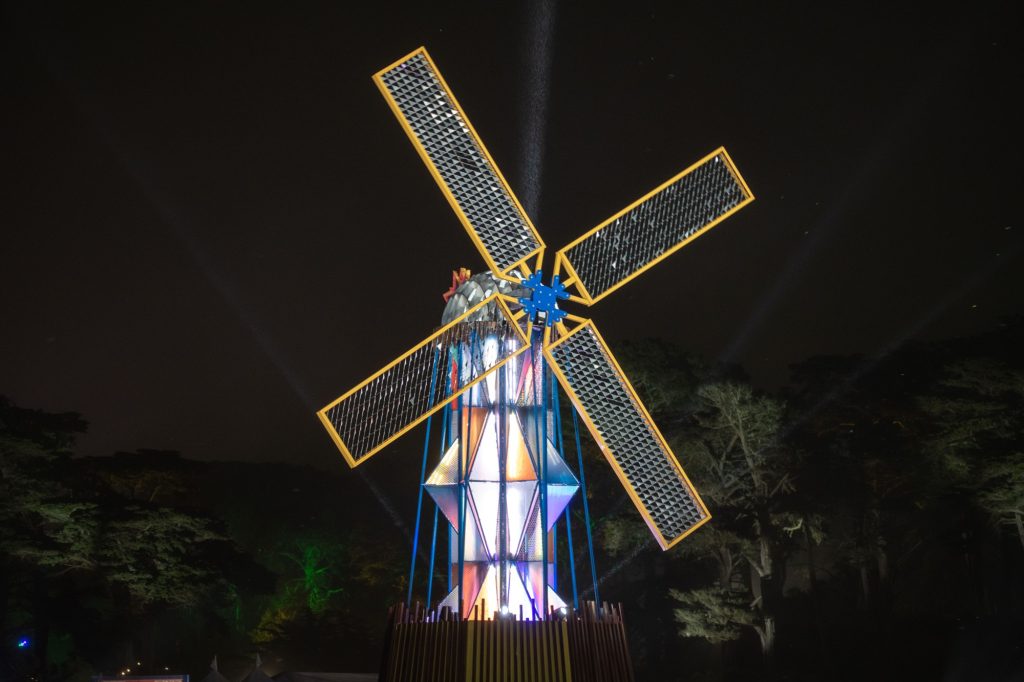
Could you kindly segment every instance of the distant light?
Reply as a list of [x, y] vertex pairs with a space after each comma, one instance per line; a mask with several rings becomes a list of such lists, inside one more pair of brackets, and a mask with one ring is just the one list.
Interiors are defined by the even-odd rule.
[[506, 605], [502, 605], [500, 611], [502, 615], [507, 615], [509, 612], [509, 607]]
[[19, 640], [17, 644], [18, 649], [19, 648], [27, 648], [29, 645], [29, 640], [26, 638], [22, 638], [24, 639]]

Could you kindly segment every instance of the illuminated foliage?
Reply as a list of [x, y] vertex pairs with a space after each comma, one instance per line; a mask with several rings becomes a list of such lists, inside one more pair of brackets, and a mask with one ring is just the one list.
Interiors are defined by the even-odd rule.
[[731, 590], [715, 587], [710, 587], [686, 591], [670, 590], [670, 596], [682, 606], [673, 611], [676, 622], [680, 624], [679, 635], [683, 637], [702, 638], [714, 644], [739, 639], [745, 626], [754, 626], [756, 622], [756, 613], [742, 596]]
[[[343, 585], [345, 577], [340, 573], [341, 567], [351, 565], [348, 559], [350, 553], [344, 543], [322, 537], [307, 537], [297, 541], [289, 540], [294, 549], [274, 553], [284, 561], [272, 563], [281, 571], [278, 591], [269, 598], [253, 633], [254, 640], [261, 643], [272, 643], [287, 639], [290, 633], [302, 629], [304, 625], [329, 616], [331, 611], [342, 606], [342, 596], [347, 592]], [[348, 580], [350, 585], [356, 576], [349, 575]]]
[[941, 379], [933, 390], [918, 400], [922, 409], [933, 418], [935, 427], [925, 445], [925, 451], [941, 472], [950, 478], [952, 484], [968, 492], [997, 522], [1008, 525], [1015, 529], [1020, 543], [1024, 548], [1024, 455], [1019, 448], [1024, 439], [1024, 371], [992, 358], [977, 357], [957, 360], [942, 368]]
[[[717, 522], [714, 529], [695, 542], [688, 553], [713, 560], [718, 576], [715, 586], [690, 593], [672, 593], [683, 607], [675, 611], [676, 621], [682, 624], [685, 636], [702, 637], [715, 643], [735, 638], [743, 627], [751, 627], [758, 633], [765, 656], [771, 655], [775, 643], [777, 616], [782, 600], [788, 535], [785, 530], [800, 524], [779, 502], [795, 491], [794, 454], [779, 441], [785, 404], [773, 398], [757, 394], [747, 385], [734, 382], [718, 382], [701, 386], [697, 392], [703, 408], [696, 414], [696, 428], [691, 429], [682, 450], [690, 455], [690, 471], [696, 486], [709, 501]], [[740, 569], [747, 568], [749, 581], [740, 580]]]
[[1012, 525], [1018, 535], [1022, 548], [1024, 548], [1024, 453], [1015, 452], [997, 461], [985, 465], [980, 472], [981, 485], [978, 495], [979, 503], [1000, 523]]
[[315, 614], [320, 614], [326, 609], [333, 596], [343, 592], [343, 588], [332, 586], [337, 563], [328, 561], [329, 552], [322, 545], [311, 542], [299, 543], [299, 551], [295, 553], [288, 553], [284, 555], [300, 569], [302, 575], [292, 581], [292, 588], [305, 595], [306, 603], [310, 611]]
[[104, 525], [96, 554], [98, 563], [108, 581], [125, 589], [136, 608], [144, 608], [157, 604], [172, 606], [194, 606], [213, 592], [225, 592], [226, 588], [219, 575], [205, 559], [203, 551], [205, 543], [224, 541], [224, 537], [213, 531], [207, 520], [165, 508], [148, 509], [132, 506]]
[[69, 465], [69, 450], [75, 434], [85, 431], [85, 422], [76, 414], [50, 414], [19, 408], [0, 397], [0, 549], [4, 554], [50, 570], [67, 571], [90, 569], [94, 567], [93, 549], [97, 530], [96, 507], [94, 503], [74, 499], [73, 491], [62, 482], [61, 470]]

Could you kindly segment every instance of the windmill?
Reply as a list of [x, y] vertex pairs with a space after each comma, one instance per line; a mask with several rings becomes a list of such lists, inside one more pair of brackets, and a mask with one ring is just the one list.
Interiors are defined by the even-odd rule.
[[754, 200], [724, 148], [715, 150], [555, 253], [551, 279], [543, 279], [545, 245], [424, 48], [420, 48], [372, 76], [374, 81], [490, 269], [483, 274], [454, 273], [441, 328], [388, 365], [319, 411], [318, 416], [349, 465], [355, 468], [435, 413], [443, 415], [443, 454], [429, 478], [424, 472], [421, 489], [433, 498], [449, 523], [451, 589], [440, 605], [464, 618], [484, 618], [510, 611], [528, 619], [542, 619], [565, 603], [552, 587], [551, 528], [580, 485], [556, 446], [555, 381], [568, 397], [661, 547], [667, 550], [711, 518], [708, 511], [591, 320], [570, 314], [558, 306], [564, 300], [590, 307]]

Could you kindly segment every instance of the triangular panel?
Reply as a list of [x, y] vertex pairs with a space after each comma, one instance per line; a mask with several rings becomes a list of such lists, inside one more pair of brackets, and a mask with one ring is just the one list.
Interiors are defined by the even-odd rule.
[[464, 561], [487, 561], [491, 560], [491, 555], [484, 541], [473, 505], [469, 495], [467, 495], [465, 505], [466, 531], [464, 537], [458, 534], [452, 535], [450, 549], [450, 559], [453, 564], [458, 562], [459, 543], [463, 542]]
[[483, 423], [482, 429], [477, 440], [477, 445], [472, 457], [472, 464], [469, 479], [477, 481], [500, 481], [499, 447], [497, 429], [498, 417], [492, 413], [489, 413]]
[[578, 481], [549, 439], [547, 450], [547, 457], [546, 468], [544, 472], [546, 482], [550, 485], [558, 485], [578, 487]]
[[479, 524], [485, 542], [488, 556], [494, 556], [497, 552], [497, 545], [499, 510], [499, 493], [500, 483], [492, 482], [469, 481], [469, 499]]
[[523, 481], [534, 480], [538, 477], [525, 441], [519, 419], [513, 412], [506, 417], [508, 426], [506, 440], [507, 455], [506, 480], [511, 481]]
[[[490, 565], [486, 562], [475, 562], [464, 564], [462, 587], [463, 587], [463, 604], [472, 605], [477, 599], [479, 595]], [[457, 607], [459, 588], [457, 584], [439, 605], [438, 609], [447, 607], [453, 612], [457, 612]], [[451, 566], [453, 574], [458, 575], [458, 564]], [[468, 606], [461, 615], [466, 616], [469, 612]]]
[[535, 495], [532, 502], [526, 524], [526, 529], [519, 547], [515, 555], [518, 560], [531, 561], [539, 561], [542, 556], [542, 534], [540, 530], [539, 496]]
[[539, 562], [529, 562], [524, 564], [526, 572], [526, 578], [538, 612], [542, 611], [543, 605], [541, 598], [544, 588], [544, 581], [543, 564]]
[[558, 611], [566, 607], [565, 601], [549, 586], [548, 589], [548, 608]]
[[466, 601], [473, 604], [473, 609], [479, 608], [480, 611], [470, 610], [470, 613], [484, 620], [492, 619], [494, 612], [498, 610], [500, 606], [500, 598], [498, 592], [498, 573], [496, 564], [490, 564], [476, 597], [472, 602]]
[[516, 562], [516, 572], [527, 594], [529, 601], [529, 605], [524, 608], [524, 618], [527, 620], [535, 620], [539, 618], [539, 613], [532, 581], [530, 567], [534, 562]]
[[513, 403], [520, 406], [534, 404], [535, 400], [534, 392], [533, 369], [533, 356], [535, 351], [528, 351], [520, 355], [521, 361], [518, 374]]
[[[490, 334], [482, 341], [478, 360], [480, 364], [478, 375], [493, 367], [501, 357], [501, 341], [496, 335]], [[492, 372], [486, 375], [481, 385], [484, 389], [483, 404], [492, 405], [498, 400], [498, 384], [500, 372]]]
[[435, 485], [425, 484], [424, 487], [449, 522], [457, 532], [459, 529], [458, 516], [458, 493], [459, 489], [457, 485]]
[[515, 418], [519, 421], [518, 427], [523, 438], [533, 465], [539, 468], [539, 461], [538, 453], [542, 450], [537, 446], [544, 434], [544, 424], [541, 415], [542, 407], [526, 406], [515, 409]]
[[469, 444], [468, 451], [463, 454], [468, 459], [470, 468], [472, 467], [472, 457], [478, 447], [480, 439], [484, 431], [484, 425], [491, 413], [490, 409], [486, 407], [472, 407], [463, 409], [463, 413], [469, 412], [469, 418], [462, 417], [460, 429], [461, 427], [462, 442]]
[[518, 566], [509, 565], [509, 570], [507, 570], [509, 611], [517, 617], [521, 614], [524, 619], [532, 619], [534, 607], [521, 573]]
[[460, 442], [457, 438], [449, 447], [438, 464], [431, 473], [426, 482], [427, 485], [435, 486], [454, 485], [458, 484], [458, 460], [460, 448]]
[[577, 490], [577, 486], [571, 486], [549, 485], [547, 488], [546, 498], [547, 512], [547, 525], [549, 530], [553, 527]]
[[530, 518], [530, 514], [536, 510], [536, 499], [538, 484], [534, 481], [523, 481], [506, 483], [507, 530], [509, 555], [514, 556], [520, 554], [526, 525]]

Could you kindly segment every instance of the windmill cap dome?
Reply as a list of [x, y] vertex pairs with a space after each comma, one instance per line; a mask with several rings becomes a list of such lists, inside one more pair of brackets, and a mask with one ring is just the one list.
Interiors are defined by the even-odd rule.
[[[473, 275], [459, 286], [447, 302], [443, 312], [441, 323], [445, 325], [460, 317], [468, 310], [496, 292], [518, 299], [529, 295], [529, 290], [515, 283], [498, 278], [488, 271]], [[496, 304], [492, 303], [476, 311], [466, 322], [496, 321], [503, 318]], [[512, 310], [520, 309], [520, 304], [509, 304]]]

